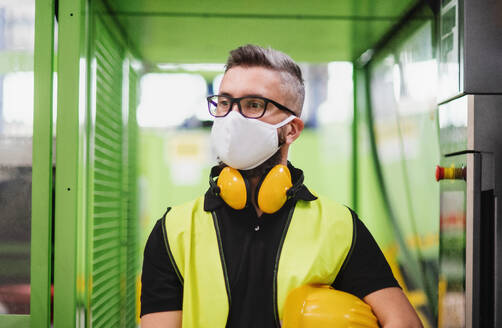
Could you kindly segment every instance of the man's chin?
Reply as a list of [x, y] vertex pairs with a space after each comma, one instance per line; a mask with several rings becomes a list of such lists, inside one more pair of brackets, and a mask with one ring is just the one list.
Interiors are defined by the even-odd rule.
[[271, 169], [278, 164], [282, 163], [282, 158], [280, 150], [278, 150], [278, 151], [263, 163], [261, 164], [255, 168], [248, 170], [240, 170], [241, 173], [247, 178], [253, 178], [260, 177], [267, 173]]

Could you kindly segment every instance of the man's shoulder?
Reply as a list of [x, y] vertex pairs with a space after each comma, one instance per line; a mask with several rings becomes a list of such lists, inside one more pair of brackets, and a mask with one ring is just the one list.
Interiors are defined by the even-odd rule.
[[181, 211], [198, 207], [203, 207], [204, 201], [204, 195], [202, 195], [198, 197], [172, 206], [173, 207], [169, 207], [169, 211], [165, 214], [169, 213]]
[[198, 217], [203, 216], [210, 215], [210, 213], [204, 210], [204, 203], [205, 199], [204, 194], [194, 199], [173, 206], [168, 208], [162, 219], [165, 223], [166, 226], [171, 226], [175, 225], [181, 228], [187, 226], [189, 222]]
[[307, 222], [310, 224], [315, 224], [323, 227], [321, 230], [332, 236], [343, 239], [347, 238], [347, 242], [350, 243], [353, 239], [355, 230], [355, 213], [348, 207], [328, 197], [317, 195], [317, 199], [309, 202], [306, 201], [298, 202], [295, 212], [300, 213], [303, 217], [308, 218]]
[[315, 195], [316, 199], [309, 201], [299, 200], [297, 203], [297, 207], [304, 208], [311, 208], [313, 207], [328, 213], [338, 214], [334, 216], [346, 216], [352, 218], [357, 215], [350, 207], [339, 202], [331, 198], [315, 192], [311, 191], [313, 195]]

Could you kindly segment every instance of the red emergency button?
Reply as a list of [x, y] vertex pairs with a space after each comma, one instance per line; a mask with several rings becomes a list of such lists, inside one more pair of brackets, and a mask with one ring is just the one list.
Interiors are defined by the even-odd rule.
[[439, 181], [444, 179], [453, 180], [466, 180], [466, 168], [464, 167], [459, 168], [451, 167], [443, 167], [438, 165], [436, 168], [436, 181]]
[[438, 165], [436, 167], [436, 174], [435, 172], [436, 181], [439, 181], [443, 179], [444, 177], [444, 168]]

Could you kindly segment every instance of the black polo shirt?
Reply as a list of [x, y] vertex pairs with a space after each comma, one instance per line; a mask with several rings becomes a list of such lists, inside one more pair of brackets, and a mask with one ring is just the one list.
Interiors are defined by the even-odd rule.
[[[227, 327], [275, 327], [273, 296], [274, 264], [281, 236], [287, 220], [289, 211], [299, 199], [310, 201], [317, 199], [306, 187], [302, 187], [295, 197], [288, 200], [278, 212], [257, 217], [253, 206], [240, 210], [234, 210], [208, 191], [205, 195], [204, 206], [205, 211], [216, 211], [222, 242], [223, 253], [228, 275], [231, 299]], [[389, 287], [399, 287], [381, 251], [370, 233], [351, 209], [354, 225], [354, 235], [350, 251], [339, 273], [332, 286], [336, 289], [350, 293], [361, 298], [377, 290]], [[165, 216], [158, 220], [150, 235], [145, 248], [142, 276], [141, 315], [157, 312], [177, 310], [182, 310], [183, 287], [176, 274], [168, 256], [165, 242], [167, 242], [164, 223]], [[290, 165], [293, 182], [303, 173]]]

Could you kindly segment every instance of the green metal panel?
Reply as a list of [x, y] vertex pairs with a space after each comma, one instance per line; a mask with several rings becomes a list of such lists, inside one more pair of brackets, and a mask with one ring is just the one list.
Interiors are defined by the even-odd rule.
[[126, 31], [134, 45], [145, 61], [155, 64], [162, 62], [224, 62], [229, 50], [246, 43], [255, 43], [276, 48], [286, 52], [298, 61], [323, 62], [338, 60], [352, 60], [374, 45], [397, 20], [418, 1], [412, 0], [321, 0], [305, 1], [301, 0], [279, 1], [259, 0], [251, 1], [233, 0], [211, 1], [190, 0], [180, 1], [167, 1], [147, 0], [141, 1], [119, 0], [107, 0], [115, 15]]
[[125, 214], [127, 210], [127, 185], [123, 182], [127, 174], [124, 156], [126, 141], [124, 137], [124, 126], [122, 100], [122, 71], [124, 56], [124, 52], [102, 21], [98, 17], [95, 22], [93, 55], [95, 59], [96, 80], [95, 93], [95, 120], [93, 130], [93, 155], [92, 200], [93, 204], [91, 239], [90, 251], [89, 255], [92, 259], [91, 264], [90, 327], [108, 327], [122, 325], [121, 317], [123, 294], [123, 283], [125, 271], [125, 242], [124, 233], [127, 222]]
[[85, 144], [86, 100], [87, 96], [86, 83], [86, 77], [87, 63], [85, 59], [87, 51], [86, 26], [88, 15], [87, 1], [82, 0], [59, 1], [58, 18], [58, 78], [57, 103], [56, 174], [54, 274], [54, 328], [73, 327], [77, 324], [77, 267], [79, 252], [77, 247], [85, 231], [81, 230], [82, 225], [79, 221], [86, 217], [80, 212], [86, 209], [82, 205], [85, 201], [85, 183], [82, 166], [86, 165], [84, 148]]
[[135, 71], [129, 66], [128, 92], [129, 92], [128, 106], [129, 110], [128, 117], [128, 185], [129, 191], [127, 221], [127, 259], [125, 307], [126, 311], [125, 320], [125, 327], [136, 327], [136, 321], [138, 309], [137, 308], [137, 287], [139, 267], [138, 240], [139, 236], [138, 231], [139, 227], [138, 214], [138, 170], [137, 165], [138, 149], [138, 126], [136, 117], [138, 82], [138, 77]]
[[0, 319], [1, 327], [4, 328], [13, 328], [30, 327], [30, 323], [32, 320], [31, 315], [26, 315], [6, 314], [0, 314]]
[[53, 123], [52, 112], [53, 78], [54, 32], [54, 0], [46, 0], [44, 1], [36, 1], [35, 34], [35, 52], [34, 79], [35, 83], [34, 98], [33, 149], [32, 188], [31, 276], [31, 300], [30, 305], [31, 327], [48, 327], [50, 323], [51, 268], [52, 234], [52, 147]]
[[359, 203], [358, 202], [358, 194], [357, 190], [358, 182], [358, 152], [359, 146], [358, 131], [359, 111], [357, 110], [358, 98], [358, 72], [356, 66], [357, 65], [353, 65], [353, 71], [352, 75], [353, 81], [353, 113], [351, 143], [352, 141], [351, 166], [352, 164], [351, 179], [352, 179], [350, 189], [351, 187], [351, 200], [353, 209], [357, 212]]
[[137, 83], [137, 79], [125, 57], [124, 41], [119, 39], [120, 33], [113, 21], [99, 15], [100, 2], [82, 1], [59, 3], [59, 49], [58, 66], [60, 82], [58, 90], [57, 150], [56, 166], [57, 177], [56, 194], [55, 269], [55, 304], [54, 321], [55, 327], [95, 327], [134, 326], [136, 322], [136, 284], [138, 257], [135, 236], [137, 232], [137, 206], [134, 194], [136, 177], [135, 168], [136, 141], [135, 92], [131, 96], [131, 106], [126, 96]]

